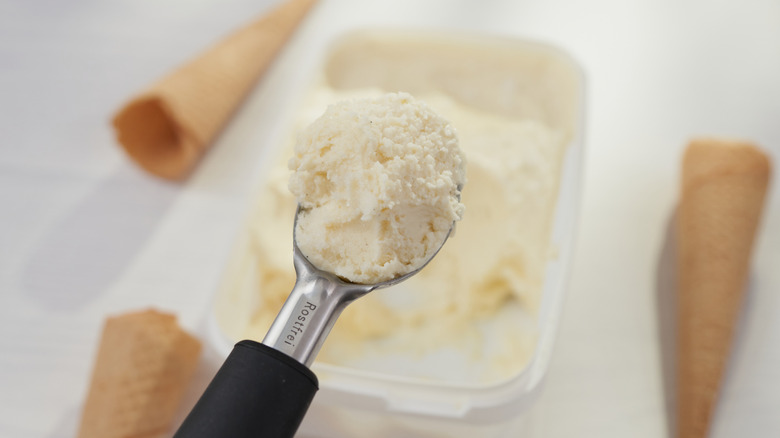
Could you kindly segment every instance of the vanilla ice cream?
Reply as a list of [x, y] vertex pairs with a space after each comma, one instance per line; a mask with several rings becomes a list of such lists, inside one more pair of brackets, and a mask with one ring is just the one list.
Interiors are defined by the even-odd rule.
[[288, 185], [301, 208], [296, 221], [295, 240], [300, 250], [316, 267], [356, 283], [373, 284], [399, 277], [423, 266], [444, 243], [454, 222], [462, 218], [464, 207], [460, 200], [460, 192], [465, 180], [464, 162], [455, 132], [448, 122], [423, 103], [406, 93], [390, 93], [377, 98], [353, 99], [333, 104], [299, 135], [289, 167], [293, 172]]

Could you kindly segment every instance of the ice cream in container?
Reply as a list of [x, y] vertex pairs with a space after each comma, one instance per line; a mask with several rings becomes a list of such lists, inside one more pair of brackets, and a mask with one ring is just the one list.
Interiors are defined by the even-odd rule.
[[336, 102], [402, 92], [411, 94], [447, 119], [457, 132], [466, 161], [467, 182], [461, 197], [466, 210], [454, 233], [435, 259], [420, 273], [401, 284], [367, 295], [345, 309], [311, 369], [318, 375], [321, 387], [298, 433], [302, 436], [503, 436], [523, 429], [523, 411], [533, 403], [549, 364], [569, 276], [579, 204], [583, 143], [584, 76], [578, 64], [562, 50], [535, 41], [440, 31], [366, 30], [350, 32], [330, 44], [319, 70], [314, 72], [298, 111], [289, 122], [289, 136], [268, 154], [255, 197], [247, 200], [248, 213], [215, 298], [209, 330], [211, 347], [226, 355], [238, 339], [262, 339], [295, 281], [292, 259], [293, 219], [297, 203], [288, 188], [292, 147], [301, 130]]

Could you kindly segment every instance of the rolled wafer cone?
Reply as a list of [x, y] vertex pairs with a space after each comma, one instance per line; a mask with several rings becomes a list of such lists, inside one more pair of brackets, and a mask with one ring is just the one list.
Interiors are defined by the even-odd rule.
[[702, 438], [707, 436], [725, 367], [729, 356], [735, 324], [739, 316], [753, 244], [759, 223], [771, 171], [768, 157], [759, 149], [749, 143], [708, 139], [691, 141], [685, 153], [682, 170], [682, 191], [678, 214], [678, 261], [679, 265], [678, 318], [678, 385], [677, 428], [679, 438]]
[[261, 74], [268, 66], [315, 0], [288, 0], [262, 18], [237, 32], [160, 81], [125, 105], [113, 119], [118, 141], [132, 159], [152, 174], [170, 179], [180, 179], [191, 171]]
[[200, 342], [179, 328], [175, 316], [151, 310], [109, 318], [106, 322], [102, 335], [89, 391], [83, 411], [78, 438], [129, 438], [162, 436], [167, 433], [185, 390], [196, 369], [201, 349]]

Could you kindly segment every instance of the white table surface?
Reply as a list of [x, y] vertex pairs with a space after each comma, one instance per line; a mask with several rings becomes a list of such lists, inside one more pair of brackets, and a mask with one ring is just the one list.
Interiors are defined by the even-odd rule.
[[[285, 80], [310, 68], [298, 56], [321, 47], [328, 38], [348, 28], [382, 25], [459, 29], [534, 38], [562, 46], [583, 64], [588, 81], [585, 183], [577, 253], [561, 330], [544, 392], [528, 414], [531, 437], [659, 437], [668, 435], [669, 385], [669, 271], [674, 262], [667, 228], [675, 206], [681, 150], [689, 137], [706, 134], [753, 139], [780, 159], [780, 3], [775, 1], [564, 1], [392, 1], [322, 0], [194, 175], [183, 185], [152, 179], [131, 165], [115, 144], [108, 118], [128, 97], [237, 26], [266, 10], [274, 0], [17, 1], [1, 0], [0, 17], [0, 437], [71, 437], [75, 432], [103, 319], [108, 314], [151, 306], [175, 311], [188, 329], [199, 332], [250, 192], [264, 143], [278, 130], [277, 121], [293, 107], [284, 98], [294, 93]], [[743, 318], [714, 426], [713, 437], [780, 437], [780, 198], [777, 183], [769, 195]]]

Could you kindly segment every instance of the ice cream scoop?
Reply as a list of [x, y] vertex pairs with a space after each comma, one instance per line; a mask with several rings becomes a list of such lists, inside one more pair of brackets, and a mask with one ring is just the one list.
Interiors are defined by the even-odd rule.
[[[418, 273], [438, 252], [451, 233], [451, 228], [438, 250], [418, 268], [392, 279], [373, 284], [352, 283], [314, 266], [300, 250], [294, 237], [294, 264], [297, 276], [295, 286], [261, 344], [247, 339], [237, 344], [197, 403], [174, 436], [176, 438], [201, 438], [222, 436], [234, 438], [246, 438], [262, 436], [277, 437], [293, 437], [318, 389], [318, 379], [309, 368], [338, 317], [348, 304], [374, 290], [399, 283]], [[299, 206], [296, 222], [301, 211]]]

